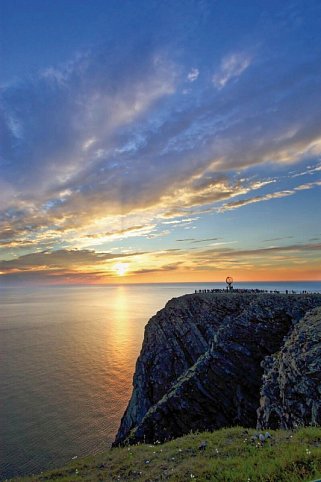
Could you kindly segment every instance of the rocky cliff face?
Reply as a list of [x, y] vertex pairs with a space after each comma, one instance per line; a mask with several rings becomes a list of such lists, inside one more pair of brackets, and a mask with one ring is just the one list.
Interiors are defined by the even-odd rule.
[[[297, 295], [241, 293], [209, 293], [188, 295], [172, 300], [150, 320], [146, 327], [142, 350], [136, 366], [133, 393], [114, 443], [162, 440], [184, 434], [192, 430], [212, 429], [236, 424], [255, 426], [261, 391], [260, 423], [267, 427], [272, 414], [278, 413], [279, 421], [282, 414], [274, 408], [280, 401], [279, 390], [276, 386], [279, 357], [275, 354], [284, 348], [284, 336], [290, 345], [300, 323], [301, 318], [311, 309], [321, 304], [321, 295]], [[262, 387], [263, 374], [268, 383]], [[274, 374], [269, 377], [267, 370], [272, 370]]]
[[303, 425], [321, 425], [321, 307], [308, 313], [295, 327], [285, 341], [280, 351], [264, 360], [263, 365], [264, 370], [260, 404], [258, 411], [258, 427], [263, 428], [293, 428]]

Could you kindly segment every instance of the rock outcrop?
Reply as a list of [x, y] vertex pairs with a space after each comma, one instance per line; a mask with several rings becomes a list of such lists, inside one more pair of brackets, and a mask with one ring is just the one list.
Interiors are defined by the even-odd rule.
[[258, 410], [258, 427], [263, 428], [269, 427], [291, 429], [299, 426], [316, 425], [321, 425], [321, 308], [316, 308], [305, 316], [295, 327], [292, 332], [286, 339], [280, 351], [264, 360], [263, 365], [264, 370], [260, 406]]
[[[321, 295], [291, 295], [258, 293], [207, 293], [203, 294], [186, 295], [168, 302], [165, 308], [152, 317], [146, 327], [142, 350], [136, 365], [133, 393], [116, 438], [115, 445], [143, 441], [150, 442], [183, 435], [191, 430], [209, 430], [239, 424], [246, 426], [255, 426], [262, 387], [262, 377], [268, 360], [273, 370], [277, 372], [276, 361], [272, 356], [282, 349], [285, 337], [294, 336], [296, 326], [308, 311], [321, 304]], [[267, 403], [268, 398], [273, 403], [272, 398], [262, 392], [260, 419], [268, 426], [268, 411], [275, 412]], [[278, 391], [270, 385], [269, 393]]]

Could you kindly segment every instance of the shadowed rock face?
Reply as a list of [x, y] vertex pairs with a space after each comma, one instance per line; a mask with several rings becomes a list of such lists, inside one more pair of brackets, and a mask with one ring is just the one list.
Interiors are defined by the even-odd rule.
[[260, 405], [258, 412], [258, 427], [263, 428], [267, 427], [276, 428], [294, 428], [301, 425], [321, 425], [321, 307], [308, 313], [295, 327], [291, 333], [286, 339], [280, 351], [274, 355], [264, 360], [263, 365], [264, 371]]
[[321, 295], [297, 295], [238, 293], [211, 293], [188, 295], [172, 300], [150, 320], [146, 327], [142, 350], [136, 365], [133, 393], [115, 441], [115, 445], [126, 442], [163, 440], [167, 438], [179, 436], [193, 430], [213, 429], [237, 424], [256, 426], [256, 411], [259, 404], [263, 370], [261, 362], [280, 350], [284, 338], [307, 311], [321, 304]]

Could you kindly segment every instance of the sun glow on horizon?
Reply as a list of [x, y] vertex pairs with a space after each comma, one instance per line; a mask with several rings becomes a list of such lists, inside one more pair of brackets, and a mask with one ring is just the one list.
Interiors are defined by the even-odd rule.
[[113, 268], [117, 275], [119, 276], [123, 276], [127, 273], [128, 269], [128, 264], [120, 262], [118, 263], [116, 263]]

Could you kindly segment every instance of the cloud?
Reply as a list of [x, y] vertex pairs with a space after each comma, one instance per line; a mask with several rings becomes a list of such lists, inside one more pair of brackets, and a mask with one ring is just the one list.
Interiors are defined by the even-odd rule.
[[219, 209], [218, 207], [218, 212], [223, 212], [236, 209], [247, 205], [259, 202], [266, 201], [273, 199], [278, 199], [290, 196], [294, 194], [294, 191], [289, 190], [285, 190], [285, 191], [276, 192], [264, 195], [265, 196], [256, 196], [249, 198], [231, 202], [223, 204]]
[[196, 68], [192, 68], [190, 72], [189, 72], [187, 76], [187, 80], [190, 82], [195, 82], [199, 76], [199, 70]]
[[234, 259], [239, 256], [243, 257], [254, 256], [264, 256], [269, 254], [297, 252], [305, 252], [307, 253], [312, 252], [321, 251], [321, 243], [304, 243], [300, 244], [296, 244], [281, 246], [277, 246], [262, 248], [247, 249], [235, 250], [228, 248], [220, 249], [218, 250], [214, 249], [210, 249], [199, 253], [199, 256], [206, 256], [215, 254], [219, 254], [223, 256], [227, 256], [231, 259]]
[[89, 269], [93, 266], [99, 266], [104, 265], [106, 261], [122, 258], [130, 257], [143, 254], [144, 253], [129, 253], [125, 254], [119, 253], [102, 253], [91, 250], [71, 250], [61, 249], [63, 250], [37, 252], [17, 257], [13, 259], [0, 261], [0, 275], [6, 275], [14, 272], [37, 271], [41, 271], [46, 273], [55, 272], [60, 269], [63, 272], [73, 269], [78, 271], [85, 267]]
[[191, 269], [203, 271], [228, 271], [236, 273], [240, 271], [243, 273], [247, 271], [254, 275], [262, 270], [270, 272], [281, 270], [289, 275], [294, 270], [296, 266], [304, 273], [305, 270], [310, 270], [315, 272], [314, 265], [320, 257], [321, 251], [321, 243], [297, 243], [283, 246], [273, 246], [264, 248], [238, 249], [216, 245], [210, 248], [194, 251], [192, 256], [186, 264]]
[[317, 181], [308, 183], [296, 186], [292, 189], [275, 192], [260, 196], [256, 196], [249, 198], [231, 202], [226, 203], [217, 209], [218, 212], [223, 212], [236, 209], [247, 205], [259, 202], [266, 201], [273, 199], [278, 199], [294, 195], [296, 192], [300, 191], [313, 189], [315, 187], [321, 186], [321, 181]]
[[192, 217], [194, 218], [188, 218], [178, 219], [170, 221], [163, 221], [162, 224], [168, 225], [189, 224], [198, 219], [197, 217]]
[[214, 237], [212, 238], [207, 238], [203, 239], [193, 240], [193, 243], [201, 243], [211, 241], [216, 241], [222, 238]]
[[[294, 237], [292, 236], [284, 236], [282, 237], [271, 238], [269, 239], [263, 240], [263, 242], [270, 242], [283, 240], [287, 239], [291, 239]], [[314, 240], [316, 240], [315, 238]]]
[[[174, 190], [170, 196], [163, 196], [161, 200], [165, 207], [170, 209], [161, 215], [162, 218], [174, 218], [174, 220], [161, 222], [164, 224], [174, 225], [183, 223], [191, 218], [184, 218], [188, 214], [203, 214], [212, 210], [205, 206], [210, 206], [221, 201], [233, 198], [265, 187], [277, 181], [274, 179], [268, 179], [259, 181], [249, 178], [233, 179], [229, 179], [228, 176], [212, 170], [205, 170], [197, 175], [193, 175], [190, 179], [186, 180], [183, 187], [179, 186]], [[184, 219], [176, 219], [180, 217]], [[199, 219], [197, 217], [192, 220]]]
[[175, 271], [179, 268], [182, 263], [181, 262], [178, 262], [170, 264], [157, 268], [148, 268], [144, 269], [136, 270], [131, 273], [134, 275], [146, 274], [153, 273], [157, 273], [171, 271]]
[[84, 237], [87, 238], [102, 240], [108, 240], [110, 241], [116, 239], [121, 239], [130, 237], [141, 236], [149, 236], [152, 232], [156, 226], [155, 224], [149, 224], [145, 225], [134, 225], [129, 227], [107, 232], [103, 232], [91, 234], [85, 234]]
[[294, 172], [290, 173], [290, 174], [292, 178], [308, 175], [315, 174], [313, 173], [321, 171], [321, 165], [319, 164], [318, 164], [314, 166], [307, 166], [307, 169], [303, 171], [298, 172]]
[[[265, 36], [257, 32], [256, 62], [253, 62], [253, 50], [237, 35], [230, 40], [230, 55], [224, 56], [215, 42], [215, 29], [208, 30], [206, 42], [199, 34], [199, 23], [190, 13], [187, 17], [194, 28], [179, 27], [183, 49], [173, 49], [167, 34], [150, 42], [138, 35], [122, 43], [116, 49], [105, 46], [81, 53], [64, 65], [49, 66], [40, 73], [4, 86], [1, 90], [0, 113], [0, 158], [1, 168], [0, 191], [0, 229], [4, 234], [2, 251], [14, 249], [21, 253], [31, 249], [88, 248], [95, 244], [128, 237], [143, 236], [151, 239], [169, 234], [171, 227], [180, 225], [176, 218], [193, 218], [211, 212], [223, 203], [221, 212], [262, 201], [289, 196], [316, 186], [314, 179], [296, 188], [284, 185], [277, 190], [274, 186], [279, 177], [279, 171], [300, 162], [300, 173], [315, 176], [320, 172], [316, 159], [321, 153], [321, 95], [319, 84], [321, 74], [320, 55], [320, 42], [314, 42], [313, 49], [296, 49], [293, 37], [284, 44], [279, 37], [287, 33], [279, 28], [281, 20], [273, 17], [273, 28], [264, 24]], [[305, 47], [310, 46], [310, 39], [304, 26], [296, 36]], [[181, 96], [188, 80], [194, 84], [190, 86], [190, 96]], [[173, 6], [171, 25], [177, 27], [177, 17]], [[164, 219], [169, 219], [168, 230], [159, 229]], [[211, 45], [213, 56], [209, 59], [207, 45]], [[261, 195], [251, 196], [251, 192], [262, 189]], [[204, 19], [211, 15], [204, 6]], [[189, 52], [188, 63], [182, 52]], [[195, 43], [194, 58], [190, 52]], [[251, 67], [251, 75], [243, 75]], [[295, 54], [289, 56], [290, 46]]]
[[194, 238], [186, 238], [182, 239], [178, 239], [175, 241], [180, 242], [186, 242], [193, 241], [196, 239]]
[[252, 57], [248, 54], [243, 52], [237, 52], [239, 53], [234, 53], [227, 56], [222, 59], [221, 64], [217, 72], [213, 76], [213, 82], [216, 88], [220, 90], [232, 79], [240, 76], [250, 65], [252, 61]]
[[321, 186], [321, 181], [316, 181], [314, 182], [306, 183], [298, 186], [294, 188], [295, 191], [308, 190], [315, 188], [313, 187]]
[[[9, 128], [2, 155], [10, 162], [5, 170], [9, 181], [15, 176], [15, 185], [22, 185], [31, 198], [41, 197], [51, 191], [55, 195], [64, 190], [67, 184], [81, 182], [81, 177], [96, 167], [101, 173], [107, 157], [112, 157], [116, 147], [123, 144], [120, 138], [116, 141], [120, 134], [119, 130], [136, 121], [158, 100], [174, 92], [175, 74], [174, 66], [168, 61], [155, 53], [149, 53], [136, 65], [126, 59], [126, 67], [121, 63], [112, 64], [104, 51], [81, 56], [64, 68], [60, 75], [65, 79], [63, 83], [55, 76], [41, 75], [24, 84], [7, 88], [3, 93], [2, 112], [4, 119], [10, 119], [19, 108], [19, 124], [23, 133], [18, 139]], [[16, 173], [13, 168], [18, 167], [23, 170], [21, 148], [29, 168], [23, 175]], [[124, 68], [130, 70], [130, 78], [125, 73]], [[31, 189], [38, 184], [37, 194]], [[37, 169], [31, 170], [34, 165]]]

